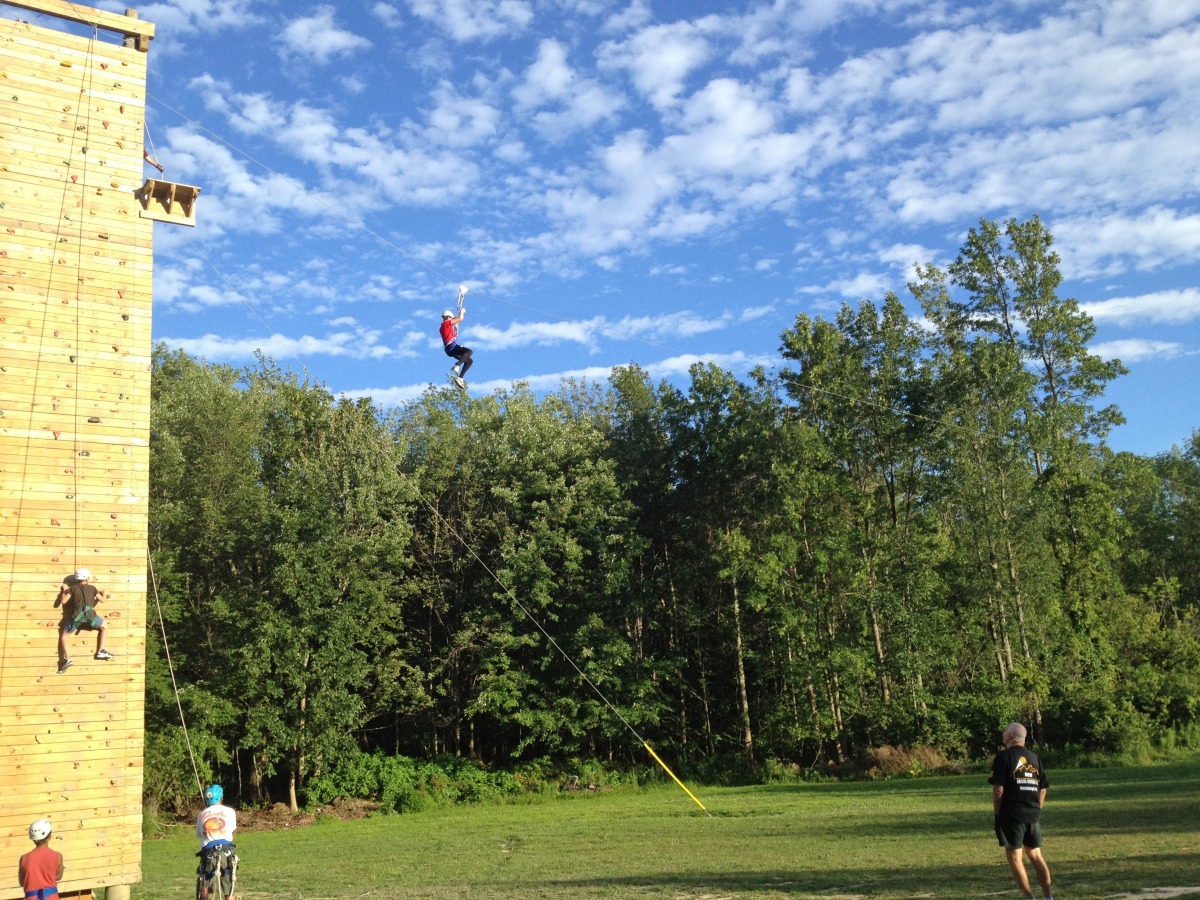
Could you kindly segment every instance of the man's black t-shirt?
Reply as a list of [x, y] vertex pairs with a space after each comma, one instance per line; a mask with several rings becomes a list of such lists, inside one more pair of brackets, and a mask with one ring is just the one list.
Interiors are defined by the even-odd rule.
[[1002, 817], [1021, 822], [1040, 822], [1041, 810], [1039, 799], [1040, 791], [1048, 787], [1048, 780], [1037, 756], [1026, 747], [1018, 745], [1006, 748], [995, 757], [989, 784], [1003, 786], [1000, 811]]

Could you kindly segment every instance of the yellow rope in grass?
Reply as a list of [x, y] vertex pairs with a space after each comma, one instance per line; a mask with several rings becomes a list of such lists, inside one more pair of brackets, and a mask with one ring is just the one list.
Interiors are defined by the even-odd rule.
[[651, 747], [648, 743], [642, 742], [645, 748], [654, 759], [685, 793], [711, 818], [711, 815], [703, 804], [684, 784], [663, 761]]

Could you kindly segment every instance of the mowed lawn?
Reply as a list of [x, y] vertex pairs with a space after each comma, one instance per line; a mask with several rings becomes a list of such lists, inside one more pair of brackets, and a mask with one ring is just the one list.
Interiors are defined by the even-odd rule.
[[[578, 796], [532, 805], [462, 807], [349, 822], [326, 821], [304, 829], [244, 835], [236, 841], [242, 861], [238, 892], [247, 898], [346, 898], [366, 896], [417, 898], [697, 898], [1018, 897], [994, 837], [987, 776], [975, 775], [881, 782], [698, 789], [713, 818], [707, 818], [676, 788]], [[1057, 900], [1104, 897], [1152, 888], [1195, 886], [1195, 892], [1178, 895], [1200, 898], [1200, 758], [1188, 762], [1154, 766], [1049, 772], [1052, 781], [1043, 822]], [[133, 888], [133, 898], [173, 900], [194, 893], [195, 839], [179, 838], [144, 842], [144, 883]]]

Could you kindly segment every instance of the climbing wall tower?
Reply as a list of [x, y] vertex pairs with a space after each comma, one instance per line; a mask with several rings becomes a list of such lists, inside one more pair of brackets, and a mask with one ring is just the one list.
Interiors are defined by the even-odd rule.
[[[109, 899], [128, 895], [128, 885], [140, 880], [151, 326], [152, 222], [141, 201], [147, 51], [154, 25], [63, 0], [3, 0], [2, 12], [35, 20], [0, 19], [0, 900], [23, 896], [14, 881], [18, 856], [32, 848], [26, 832], [31, 821], [44, 816], [55, 824], [53, 847], [66, 855], [64, 894], [107, 886]], [[60, 585], [80, 566], [92, 571], [92, 583], [112, 596], [96, 610], [106, 619], [112, 661], [94, 660], [95, 634], [86, 632], [68, 638], [74, 665], [61, 675], [56, 672], [59, 611], [53, 607]]]

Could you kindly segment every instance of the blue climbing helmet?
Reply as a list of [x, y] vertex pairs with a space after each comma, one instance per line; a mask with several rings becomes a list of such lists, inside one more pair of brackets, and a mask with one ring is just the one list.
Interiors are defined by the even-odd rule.
[[204, 798], [209, 805], [222, 803], [223, 795], [223, 789], [220, 785], [214, 784], [204, 791]]

